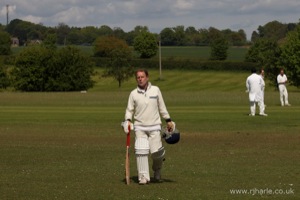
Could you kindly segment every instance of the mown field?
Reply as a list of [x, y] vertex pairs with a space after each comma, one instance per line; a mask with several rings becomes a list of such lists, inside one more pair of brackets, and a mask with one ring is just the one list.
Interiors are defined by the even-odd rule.
[[[175, 145], [164, 144], [167, 152], [162, 177], [164, 183], [151, 183], [145, 186], [138, 186], [133, 148], [131, 145], [131, 183], [128, 187], [124, 182], [125, 136], [121, 129], [120, 124], [123, 119], [129, 93], [135, 86], [134, 78], [125, 83], [120, 89], [115, 81], [99, 76], [93, 78], [98, 82], [94, 88], [85, 93], [76, 92], [64, 93], [38, 93], [0, 92], [0, 107], [0, 199], [106, 199], [156, 199], [160, 200], [175, 199], [300, 199], [300, 144], [300, 94], [297, 88], [288, 86], [292, 107], [281, 107], [279, 103], [279, 93], [270, 86], [266, 88], [266, 100], [268, 117], [249, 117], [248, 97], [245, 91], [245, 81], [247, 73], [212, 72], [163, 70], [163, 80], [158, 80], [158, 71], [150, 71], [151, 82], [161, 88], [169, 111], [181, 132], [181, 141]], [[242, 189], [249, 194], [238, 194], [236, 189]]]

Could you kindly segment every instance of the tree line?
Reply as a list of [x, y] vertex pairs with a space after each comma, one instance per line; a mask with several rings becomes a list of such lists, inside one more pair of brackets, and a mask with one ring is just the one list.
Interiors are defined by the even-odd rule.
[[[41, 24], [36, 24], [18, 19], [14, 19], [6, 26], [0, 24], [0, 30], [3, 30], [9, 33], [12, 37], [16, 37], [19, 39], [20, 45], [25, 45], [34, 40], [39, 40], [43, 41], [49, 34], [56, 34], [57, 38], [56, 45], [92, 45], [98, 36], [113, 36], [126, 41], [128, 45], [133, 46], [134, 38], [142, 31], [149, 31], [148, 26], [137, 26], [132, 30], [126, 33], [121, 27], [116, 27], [112, 28], [106, 25], [103, 25], [99, 27], [92, 26], [80, 27], [71, 27], [64, 23], [60, 23], [54, 27], [48, 27]], [[162, 29], [160, 33], [153, 33], [156, 35], [157, 39], [161, 41], [161, 45], [168, 46], [207, 46], [221, 35], [226, 39], [229, 45], [238, 46], [248, 45], [247, 37], [245, 31], [242, 29], [235, 31], [228, 29], [220, 30], [213, 27], [198, 29], [192, 26], [186, 27], [180, 25], [173, 27], [167, 27]], [[288, 32], [294, 30], [297, 24], [298, 23], [289, 23], [287, 24], [276, 21], [272, 21], [254, 30], [251, 36], [251, 43], [260, 38], [270, 38], [278, 40], [284, 38]]]
[[[60, 23], [54, 27], [47, 27], [40, 24], [36, 24], [18, 19], [14, 19], [6, 26], [0, 26], [0, 30], [4, 30], [9, 33], [12, 37], [16, 37], [19, 39], [20, 45], [25, 45], [34, 40], [39, 40], [43, 41], [49, 34], [56, 34], [57, 38], [56, 45], [92, 45], [98, 36], [113, 36], [126, 41], [128, 45], [132, 46], [135, 38], [141, 31], [149, 31], [148, 26], [137, 26], [132, 30], [126, 33], [121, 27], [116, 27], [112, 28], [106, 25], [103, 25], [99, 27], [92, 26], [80, 27], [71, 27], [64, 23]], [[174, 46], [201, 46], [199, 45], [207, 46], [220, 34], [224, 35], [230, 45], [239, 46], [247, 44], [246, 32], [243, 30], [234, 31], [229, 29], [222, 30], [212, 27], [205, 29], [204, 28], [198, 29], [192, 26], [186, 27], [181, 25], [174, 27], [166, 27], [159, 33], [155, 33], [157, 40], [161, 40], [161, 45]]]
[[[174, 45], [178, 46], [191, 45], [209, 45], [211, 48], [211, 53], [210, 60], [224, 61], [227, 57], [227, 50], [230, 45], [243, 45], [248, 44], [250, 47], [245, 58], [245, 63], [255, 63], [266, 70], [267, 78], [273, 81], [278, 72], [279, 68], [285, 68], [293, 85], [300, 86], [299, 77], [300, 57], [294, 55], [299, 55], [300, 51], [300, 25], [291, 23], [287, 24], [283, 24], [276, 21], [270, 22], [263, 26], [259, 26], [257, 30], [252, 33], [252, 43], [247, 43], [246, 39], [246, 35], [242, 29], [237, 32], [229, 30], [219, 30], [212, 27], [208, 29], [201, 29], [197, 30], [193, 27], [184, 28], [184, 26], [163, 29], [159, 34], [151, 33], [146, 26], [136, 26], [134, 30], [126, 33], [121, 28], [116, 28], [112, 29], [106, 25], [99, 27], [86, 27], [82, 28], [70, 27], [65, 24], [60, 24], [56, 27], [46, 27], [41, 24], [35, 24], [17, 19], [12, 21], [6, 26], [0, 26], [0, 55], [6, 55], [10, 54], [10, 40], [12, 36], [20, 38], [20, 45], [28, 45], [32, 48], [27, 48], [15, 58], [13, 70], [4, 69], [1, 65], [0, 74], [0, 88], [8, 87], [12, 82], [15, 89], [25, 91], [67, 91], [84, 90], [93, 86], [93, 81], [90, 79], [93, 72], [90, 58], [86, 57], [75, 47], [71, 47], [68, 45], [93, 45], [94, 57], [102, 57], [110, 60], [105, 64], [106, 69], [103, 76], [111, 76], [116, 79], [121, 87], [121, 83], [131, 77], [133, 70], [132, 64], [133, 54], [132, 49], [128, 46], [134, 46], [133, 50], [137, 53], [141, 59], [145, 59], [150, 58], [156, 55], [158, 48], [158, 40], [163, 45]], [[42, 43], [37, 45], [30, 45], [32, 40], [42, 40]], [[57, 45], [66, 45], [61, 49], [56, 49]], [[212, 65], [217, 63], [215, 61], [209, 64]]]

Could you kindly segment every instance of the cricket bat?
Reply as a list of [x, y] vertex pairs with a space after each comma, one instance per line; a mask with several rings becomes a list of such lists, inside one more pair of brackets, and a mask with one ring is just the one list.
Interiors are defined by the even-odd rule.
[[130, 183], [130, 164], [129, 155], [130, 139], [130, 126], [128, 126], [128, 131], [129, 131], [127, 135], [126, 146], [126, 153], [125, 168], [125, 172], [126, 184], [129, 185]]

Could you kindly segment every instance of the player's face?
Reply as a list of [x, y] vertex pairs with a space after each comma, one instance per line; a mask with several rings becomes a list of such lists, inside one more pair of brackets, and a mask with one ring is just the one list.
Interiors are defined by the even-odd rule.
[[280, 73], [282, 76], [284, 74], [284, 70], [281, 70]]
[[143, 89], [145, 89], [145, 86], [146, 88], [148, 82], [148, 78], [145, 73], [146, 72], [137, 72], [136, 79], [139, 87]]

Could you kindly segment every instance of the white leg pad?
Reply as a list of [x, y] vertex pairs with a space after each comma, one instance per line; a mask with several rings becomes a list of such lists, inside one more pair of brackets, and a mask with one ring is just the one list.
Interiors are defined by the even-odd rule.
[[159, 170], [163, 167], [162, 166], [164, 159], [165, 151], [164, 147], [162, 147], [156, 152], [152, 153], [151, 158], [152, 156], [153, 162], [153, 163], [152, 167], [153, 171]]
[[148, 155], [149, 153], [149, 142], [148, 138], [144, 137], [140, 137], [136, 139], [135, 142], [135, 154], [138, 155]]
[[137, 137], [135, 141], [135, 151], [137, 162], [138, 177], [139, 181], [140, 181], [142, 177], [144, 177], [149, 181], [150, 181], [149, 164], [148, 160], [149, 150], [149, 142], [147, 137]]
[[139, 182], [143, 176], [144, 177], [149, 181], [150, 181], [149, 166], [148, 159], [148, 155], [138, 155], [136, 156], [137, 162], [138, 178]]

